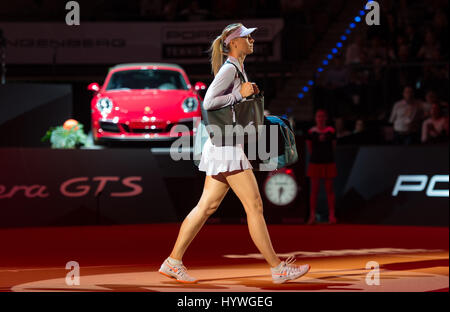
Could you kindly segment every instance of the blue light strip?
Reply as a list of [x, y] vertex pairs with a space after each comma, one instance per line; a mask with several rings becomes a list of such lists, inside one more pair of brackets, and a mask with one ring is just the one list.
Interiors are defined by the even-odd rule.
[[[346, 41], [352, 30], [350, 30], [356, 27], [356, 23], [358, 23], [362, 21], [362, 17], [366, 14], [366, 10], [360, 10], [357, 16], [353, 18], [353, 20], [345, 31], [345, 35], [340, 36], [340, 40], [342, 41]], [[331, 53], [327, 55], [326, 59], [321, 62], [321, 65], [324, 66], [328, 65], [330, 60], [333, 58], [333, 54], [337, 54], [339, 51], [339, 49], [343, 47], [343, 43], [339, 41], [339, 42], [336, 43], [336, 47], [332, 48]], [[302, 93], [300, 93], [296, 96], [300, 99], [303, 99], [305, 95], [309, 90], [308, 86], [303, 86], [302, 89]], [[324, 67], [318, 67], [315, 76], [324, 71]], [[314, 80], [310, 80], [306, 83], [310, 86], [314, 86]], [[366, 6], [369, 2], [371, 1], [367, 1]], [[288, 111], [289, 109], [292, 111], [289, 107]]]

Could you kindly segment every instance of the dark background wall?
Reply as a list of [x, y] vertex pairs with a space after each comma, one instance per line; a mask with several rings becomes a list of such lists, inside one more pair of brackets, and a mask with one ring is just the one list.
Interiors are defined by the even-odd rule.
[[[23, 148], [0, 148], [0, 227], [44, 226], [180, 222], [197, 203], [201, 195], [204, 181], [204, 173], [198, 171], [191, 160], [173, 161], [167, 153], [155, 152], [145, 148], [118, 148], [99, 150], [62, 150]], [[337, 194], [337, 216], [344, 223], [423, 225], [448, 226], [448, 197], [428, 197], [425, 192], [401, 192], [395, 197], [391, 195], [398, 176], [402, 174], [421, 174], [430, 176], [448, 173], [448, 145], [439, 145], [432, 147], [398, 147], [392, 146], [378, 147], [337, 148], [338, 177], [335, 182]], [[292, 167], [301, 189], [293, 205], [285, 207], [278, 207], [270, 204], [265, 197], [263, 186], [267, 176], [266, 172], [255, 172], [264, 202], [265, 215], [268, 223], [302, 223], [308, 215], [308, 185], [303, 173], [305, 157]], [[245, 213], [237, 197], [230, 191], [210, 222], [234, 223], [245, 222]], [[448, 190], [448, 182], [436, 185], [437, 189]], [[82, 178], [63, 188], [64, 182], [76, 178]], [[64, 194], [64, 188], [70, 194], [81, 192], [81, 196], [73, 197]], [[100, 194], [102, 179], [115, 180], [106, 182]], [[326, 205], [322, 205], [322, 213], [326, 219]], [[136, 188], [140, 193], [130, 195]], [[303, 147], [299, 144], [299, 151], [304, 151]]]
[[65, 120], [71, 118], [72, 114], [72, 88], [70, 84], [51, 84], [29, 83], [11, 83], [4, 85], [0, 85], [0, 146], [23, 146], [32, 147], [47, 146], [39, 141], [50, 127], [62, 125]]

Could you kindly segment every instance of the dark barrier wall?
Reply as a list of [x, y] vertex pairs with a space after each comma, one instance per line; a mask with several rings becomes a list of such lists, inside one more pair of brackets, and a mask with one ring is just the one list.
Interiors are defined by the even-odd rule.
[[335, 182], [337, 194], [337, 214], [341, 222], [352, 223], [382, 224], [419, 225], [429, 225], [448, 226], [449, 217], [448, 144], [442, 145], [420, 146], [387, 146], [343, 147], [339, 148], [337, 154], [337, 162], [339, 175]]
[[72, 117], [72, 89], [71, 85], [65, 84], [40, 84], [10, 83], [5, 85], [0, 85], [0, 146], [24, 146], [33, 147], [46, 146], [40, 140], [45, 134], [50, 127], [55, 126], [62, 125], [64, 121]]
[[[197, 203], [201, 195], [205, 176], [189, 161], [173, 161], [167, 153], [156, 153], [148, 149], [140, 148], [92, 150], [63, 150], [20, 148], [1, 148], [0, 153], [0, 227], [81, 225], [98, 224], [121, 224], [171, 222], [180, 222]], [[335, 181], [337, 200], [337, 215], [341, 222], [352, 223], [422, 225], [448, 225], [448, 146], [388, 147], [339, 147], [336, 155], [339, 175]], [[308, 216], [307, 208], [308, 194], [307, 181], [304, 177], [304, 162], [300, 161], [292, 168], [299, 183], [300, 191], [293, 205], [282, 207], [271, 205], [265, 198], [263, 188], [268, 172], [255, 172], [264, 204], [265, 215], [268, 223], [301, 222]], [[241, 204], [233, 192], [229, 192], [213, 217], [219, 222], [239, 222], [246, 217]], [[398, 193], [393, 196], [394, 189]]]
[[175, 221], [175, 212], [170, 203], [168, 190], [162, 182], [161, 172], [155, 159], [150, 151], [127, 149], [129, 150], [71, 150], [27, 149], [1, 149], [0, 213], [0, 226], [62, 225], [73, 224], [100, 224], [132, 223], [158, 221]]
[[[202, 193], [205, 175], [196, 168], [192, 161], [173, 161], [168, 153], [155, 153], [148, 149], [140, 148], [89, 150], [63, 150], [20, 148], [1, 148], [0, 155], [0, 227], [49, 226], [103, 224], [127, 224], [181, 221], [197, 203]], [[300, 185], [301, 189], [294, 204], [286, 207], [275, 207], [265, 202], [266, 212], [269, 222], [300, 221], [305, 218], [306, 206], [305, 197], [302, 193], [305, 185]], [[213, 217], [218, 222], [240, 222], [246, 215], [238, 198], [230, 191]], [[256, 177], [260, 187], [264, 184], [267, 173], [257, 172]], [[303, 168], [300, 161], [293, 169], [301, 175]], [[304, 181], [303, 176], [297, 178]]]

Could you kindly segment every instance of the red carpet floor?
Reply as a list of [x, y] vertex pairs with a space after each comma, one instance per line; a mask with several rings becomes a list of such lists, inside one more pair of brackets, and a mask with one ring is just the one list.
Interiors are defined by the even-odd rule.
[[[449, 228], [431, 227], [349, 225], [320, 225], [310, 226], [288, 225], [271, 225], [269, 229], [275, 250], [282, 257], [296, 255], [298, 263], [309, 263], [312, 267], [311, 271], [299, 280], [281, 285], [272, 284], [267, 266], [251, 240], [246, 225], [206, 225], [198, 235], [186, 253], [184, 262], [192, 274], [200, 279], [200, 284], [187, 286], [178, 284], [157, 273], [160, 264], [170, 252], [178, 232], [179, 224], [157, 224], [149, 225], [105, 226], [8, 229], [0, 229], [1, 248], [0, 253], [0, 290], [5, 291], [210, 291], [448, 291], [448, 268]], [[68, 261], [76, 261], [81, 265], [81, 286], [68, 286], [64, 284], [66, 272], [65, 266]], [[368, 271], [365, 264], [370, 261], [379, 262], [381, 282], [379, 286], [368, 286], [365, 281]]]

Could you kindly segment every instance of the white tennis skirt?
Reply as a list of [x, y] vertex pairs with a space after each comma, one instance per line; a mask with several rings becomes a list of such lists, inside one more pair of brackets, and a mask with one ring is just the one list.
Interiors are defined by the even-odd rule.
[[239, 144], [235, 147], [236, 146], [220, 146], [220, 147], [212, 145], [211, 139], [208, 139], [205, 143], [203, 148], [199, 166], [199, 170], [206, 172], [206, 175], [216, 175], [222, 172], [228, 172], [238, 170], [253, 169], [252, 165], [245, 154], [244, 150], [241, 144]]

